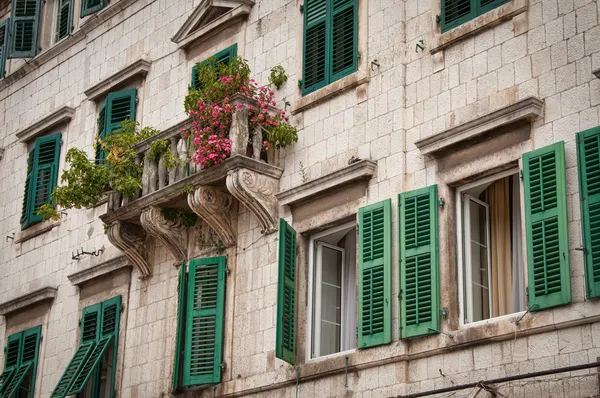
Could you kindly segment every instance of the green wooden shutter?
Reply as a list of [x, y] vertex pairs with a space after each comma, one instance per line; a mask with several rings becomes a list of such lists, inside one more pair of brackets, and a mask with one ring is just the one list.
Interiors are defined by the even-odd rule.
[[187, 313], [186, 327], [183, 383], [185, 386], [196, 385], [216, 384], [221, 382], [221, 373], [225, 299], [226, 257], [221, 257], [203, 259], [195, 259], [190, 261], [188, 284]]
[[[9, 336], [5, 369], [10, 371], [7, 377], [3, 377], [2, 387], [0, 387], [1, 398], [13, 398], [22, 395], [23, 390], [30, 391], [26, 396], [32, 398], [34, 395], [39, 346], [41, 335], [41, 326], [38, 326]], [[28, 376], [31, 376], [27, 385], [23, 385]]]
[[17, 397], [20, 387], [33, 366], [33, 362], [28, 362], [21, 365], [16, 369], [12, 378], [10, 379], [4, 392], [2, 395], [2, 398], [13, 398]]
[[360, 349], [390, 343], [392, 339], [391, 328], [391, 252], [392, 248], [391, 233], [391, 201], [390, 199], [359, 209], [359, 217], [358, 259], [359, 263], [358, 288], [358, 348]]
[[511, 0], [478, 0], [478, 6], [477, 15], [481, 15], [493, 9], [498, 7], [503, 4]]
[[99, 331], [101, 322], [101, 302], [84, 308], [82, 311], [81, 328], [81, 332], [80, 339], [82, 343], [89, 341], [96, 341], [100, 335]]
[[326, 76], [326, 72], [329, 68], [329, 57], [326, 56], [328, 39], [329, 35], [327, 27], [327, 0], [306, 0], [304, 6], [304, 13], [303, 70], [302, 93], [305, 95], [326, 85], [327, 81]]
[[438, 250], [437, 185], [400, 194], [398, 198], [399, 203], [400, 257], [400, 290], [401, 304], [400, 313], [401, 327], [400, 334], [401, 338], [413, 337], [438, 332], [440, 327], [439, 314]]
[[32, 186], [33, 182], [33, 166], [34, 162], [35, 150], [35, 144], [28, 153], [27, 166], [27, 174], [24, 193], [22, 205], [21, 226], [22, 229], [26, 229], [31, 223], [30, 218], [32, 202], [31, 195], [34, 190]]
[[296, 232], [284, 219], [280, 219], [279, 233], [278, 276], [278, 294], [276, 328], [276, 357], [281, 359], [291, 364], [295, 364], [296, 352], [296, 244]]
[[82, 0], [80, 15], [81, 19], [82, 18], [104, 8], [106, 3], [106, 0]]
[[64, 398], [66, 395], [76, 376], [79, 374], [80, 370], [96, 345], [95, 341], [91, 340], [83, 343], [79, 346], [70, 362], [69, 363], [51, 395], [51, 398]]
[[580, 208], [581, 214], [582, 237], [584, 248], [586, 295], [588, 299], [600, 297], [600, 126], [577, 134], [577, 146], [579, 181], [581, 204]]
[[333, 9], [332, 13], [331, 34], [332, 41], [330, 49], [331, 53], [331, 60], [330, 64], [331, 70], [331, 82], [332, 82], [357, 70], [357, 65], [358, 9], [358, 0], [333, 0], [332, 5]]
[[3, 78], [5, 76], [6, 68], [7, 50], [7, 46], [9, 42], [9, 35], [10, 17], [0, 22], [0, 78]]
[[15, 373], [20, 362], [22, 335], [21, 333], [17, 333], [8, 337], [6, 349], [5, 366], [1, 377], [0, 392], [0, 396], [4, 394], [11, 382], [15, 378]]
[[106, 130], [105, 135], [120, 130], [122, 121], [129, 120], [135, 121], [137, 90], [135, 89], [128, 89], [122, 91], [110, 93], [107, 95], [106, 102], [106, 113], [105, 126]]
[[200, 82], [198, 78], [198, 72], [199, 68], [198, 65], [194, 65], [192, 69], [191, 83], [189, 88], [191, 89], [192, 88], [198, 90], [201, 88]]
[[117, 336], [119, 332], [120, 319], [121, 309], [121, 296], [117, 296], [102, 303], [102, 307], [101, 314], [102, 317], [101, 322], [101, 326], [99, 336], [105, 337], [111, 335]]
[[475, 8], [473, 2], [479, 0], [442, 0], [442, 33], [458, 26], [475, 17]]
[[75, 376], [73, 381], [66, 395], [73, 395], [82, 392], [94, 372], [100, 364], [104, 354], [112, 343], [115, 341], [115, 336], [112, 334], [101, 338], [95, 344], [90, 354], [84, 362], [80, 369]]
[[0, 376], [0, 396], [3, 394], [9, 384], [11, 380], [14, 375], [15, 369], [14, 367], [9, 368], [5, 368]]
[[172, 383], [173, 391], [177, 391], [181, 386], [181, 367], [183, 363], [183, 348], [185, 343], [184, 336], [185, 327], [186, 299], [187, 274], [186, 270], [187, 266], [184, 262], [180, 267], [178, 281], [178, 314], [176, 336], [176, 344], [174, 358], [174, 363]]
[[11, 43], [8, 56], [10, 58], [32, 58], [37, 54], [38, 46], [39, 18], [41, 9], [41, 0], [12, 0], [12, 5], [11, 22], [12, 26], [11, 33]]
[[73, 6], [73, 0], [59, 0], [56, 33], [58, 41], [66, 37], [72, 32]]
[[44, 204], [51, 202], [51, 194], [57, 183], [62, 133], [58, 133], [50, 135], [37, 138], [35, 144], [34, 161], [33, 159], [32, 190], [29, 199], [33, 203], [29, 205], [29, 223], [33, 223], [42, 221], [42, 216], [35, 213]]
[[527, 245], [528, 273], [528, 294], [529, 308], [535, 311], [566, 304], [571, 301], [570, 273], [568, 243], [566, 193], [564, 142], [560, 142], [523, 155], [523, 172], [525, 204], [525, 214]]
[[[214, 60], [215, 64], [226, 64], [230, 62], [234, 58], [237, 56], [237, 43], [219, 52], [213, 56], [206, 60], [202, 61], [202, 65], [206, 63], [210, 60]], [[193, 88], [197, 90], [201, 90], [201, 85], [199, 80], [198, 75], [199, 68], [197, 64], [192, 67], [192, 75], [190, 88]]]
[[[104, 139], [106, 135], [106, 107], [104, 103], [100, 109], [98, 118], [97, 122], [98, 132], [98, 140]], [[106, 155], [100, 143], [101, 142], [96, 142], [95, 147], [95, 160], [97, 164], [101, 164], [104, 162]]]

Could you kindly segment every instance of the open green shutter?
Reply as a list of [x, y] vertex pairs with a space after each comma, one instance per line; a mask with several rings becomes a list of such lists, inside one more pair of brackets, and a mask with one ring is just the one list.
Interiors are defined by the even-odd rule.
[[30, 210], [31, 206], [33, 206], [33, 201], [31, 195], [34, 190], [32, 186], [33, 182], [33, 177], [35, 149], [35, 144], [28, 153], [27, 166], [27, 175], [26, 180], [23, 200], [22, 204], [21, 227], [22, 229], [26, 229], [31, 223], [30, 218], [31, 211]]
[[13, 377], [9, 380], [7, 385], [2, 395], [2, 398], [16, 398], [18, 393], [20, 392], [20, 388], [23, 382], [28, 374], [31, 370], [33, 366], [33, 362], [28, 362], [20, 365], [15, 371]]
[[56, 133], [51, 135], [37, 138], [35, 144], [35, 149], [33, 165], [34, 165], [32, 177], [33, 178], [32, 189], [30, 196], [32, 203], [29, 208], [29, 222], [32, 223], [42, 221], [42, 216], [35, 213], [44, 204], [51, 202], [51, 194], [57, 183], [62, 133]]
[[[5, 370], [2, 377], [2, 385], [0, 388], [0, 397], [5, 398], [12, 398], [24, 396], [23, 390], [29, 391], [28, 397], [33, 397], [35, 389], [35, 380], [37, 365], [39, 346], [41, 335], [41, 326], [38, 326], [9, 336]], [[28, 385], [23, 385], [25, 380], [29, 380]]]
[[183, 349], [185, 342], [184, 338], [185, 324], [186, 297], [187, 275], [186, 265], [184, 262], [180, 267], [178, 281], [178, 308], [176, 338], [172, 384], [173, 391], [177, 391], [181, 386], [181, 367], [183, 363]]
[[84, 362], [80, 369], [76, 374], [72, 383], [66, 395], [73, 395], [82, 392], [94, 372], [100, 364], [103, 356], [109, 347], [115, 340], [115, 336], [112, 334], [101, 338], [95, 344], [90, 354]]
[[96, 341], [100, 336], [99, 329], [100, 331], [101, 317], [101, 302], [84, 308], [82, 311], [82, 317], [80, 326], [81, 328], [81, 334], [80, 339], [82, 343], [89, 341]]
[[99, 337], [105, 337], [111, 335], [117, 336], [119, 331], [121, 308], [121, 296], [117, 296], [103, 302], [102, 304], [101, 317], [102, 315], [101, 322], [100, 333]]
[[[202, 64], [206, 64], [210, 60], [214, 60], [215, 64], [226, 64], [230, 62], [234, 58], [237, 56], [237, 43], [219, 52], [213, 56], [206, 60], [202, 61]], [[192, 71], [191, 83], [190, 88], [193, 88], [197, 90], [201, 90], [201, 83], [199, 80], [198, 74], [199, 68], [197, 64], [193, 66]]]
[[332, 3], [333, 12], [332, 10], [331, 34], [332, 42], [330, 47], [331, 55], [330, 61], [331, 75], [330, 81], [334, 81], [357, 70], [358, 12], [358, 0], [335, 0]]
[[6, 392], [8, 387], [15, 376], [15, 373], [20, 362], [22, 338], [22, 333], [17, 333], [8, 337], [8, 340], [6, 348], [6, 353], [4, 370], [0, 378], [0, 397]]
[[41, 0], [12, 0], [11, 27], [11, 39], [8, 56], [10, 58], [33, 58], [37, 53], [38, 41], [39, 23], [41, 8]]
[[582, 237], [584, 248], [586, 295], [588, 299], [600, 297], [600, 126], [577, 134], [577, 145], [579, 180], [581, 203], [580, 209], [581, 213]]
[[359, 263], [358, 288], [358, 348], [360, 349], [390, 343], [392, 339], [391, 326], [391, 251], [392, 247], [391, 234], [391, 201], [390, 199], [359, 209], [359, 216], [358, 259]]
[[64, 372], [50, 397], [53, 398], [63, 398], [67, 395], [67, 391], [73, 383], [74, 379], [80, 372], [80, 370], [96, 345], [96, 341], [86, 341], [79, 346], [73, 357]]
[[213, 384], [221, 383], [222, 348], [223, 340], [225, 291], [226, 264], [226, 257], [190, 260], [188, 287], [187, 316], [186, 328], [183, 383], [185, 386]]
[[401, 327], [400, 334], [401, 338], [413, 337], [438, 332], [440, 327], [439, 314], [438, 250], [437, 185], [400, 194], [398, 198], [399, 202], [400, 258], [400, 289], [401, 304], [400, 313]]
[[326, 72], [329, 68], [329, 58], [327, 55], [327, 46], [329, 34], [327, 28], [327, 10], [328, 6], [326, 0], [306, 0], [304, 6], [304, 33], [303, 70], [302, 93], [305, 95], [326, 85]]
[[4, 78], [6, 70], [7, 48], [9, 41], [9, 35], [10, 17], [0, 22], [0, 78]]
[[442, 33], [462, 24], [470, 19], [474, 18], [476, 9], [474, 2], [480, 0], [441, 0], [442, 4]]
[[565, 168], [564, 141], [522, 155], [523, 157], [523, 171], [525, 206], [525, 213], [527, 244], [528, 276], [528, 292], [529, 308], [534, 311], [566, 304], [571, 301], [570, 273], [568, 243]]
[[296, 354], [296, 246], [296, 232], [284, 219], [280, 219], [279, 239], [278, 270], [278, 294], [276, 328], [276, 357], [281, 359], [291, 364], [295, 364]]
[[135, 89], [128, 89], [122, 91], [110, 93], [107, 95], [106, 102], [106, 119], [105, 121], [106, 131], [105, 135], [120, 130], [122, 121], [129, 120], [135, 121], [137, 90]]
[[12, 368], [5, 368], [1, 374], [0, 375], [0, 396], [3, 394], [13, 377], [15, 372], [15, 367], [10, 367]]
[[58, 12], [57, 19], [56, 30], [57, 28], [56, 35], [58, 41], [66, 37], [70, 34], [72, 30], [73, 8], [73, 0], [59, 0]]
[[80, 17], [82, 18], [104, 8], [106, 3], [106, 0], [82, 0], [81, 6]]
[[191, 78], [191, 82], [190, 89], [192, 88], [198, 90], [201, 88], [200, 82], [198, 78], [198, 69], [199, 71], [198, 65], [194, 65], [192, 69]]

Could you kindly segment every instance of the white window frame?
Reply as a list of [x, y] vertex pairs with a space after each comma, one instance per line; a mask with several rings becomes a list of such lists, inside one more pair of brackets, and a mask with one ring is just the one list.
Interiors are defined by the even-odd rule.
[[[524, 314], [526, 310], [474, 322], [466, 322], [465, 317], [466, 305], [465, 298], [464, 257], [463, 251], [464, 243], [463, 206], [462, 200], [463, 192], [484, 184], [490, 182], [513, 175], [518, 175], [520, 169], [516, 167], [464, 185], [457, 188], [455, 194], [456, 211], [457, 243], [456, 247], [457, 257], [459, 309], [459, 327], [466, 328], [510, 318]], [[522, 269], [525, 286], [527, 285], [527, 263], [524, 261]], [[519, 189], [519, 197], [521, 201], [521, 220], [524, 220], [524, 215], [522, 203], [523, 197], [523, 189]], [[524, 233], [522, 237], [521, 248], [522, 251], [526, 250]]]
[[[308, 281], [307, 285], [308, 289], [307, 302], [307, 317], [306, 340], [307, 344], [305, 346], [307, 362], [316, 362], [335, 357], [346, 355], [355, 352], [355, 348], [324, 356], [312, 358], [313, 334], [313, 296], [314, 282], [316, 263], [316, 252], [315, 248], [317, 240], [324, 237], [342, 230], [352, 228], [358, 228], [357, 222], [352, 221], [328, 230], [321, 232], [310, 237], [309, 242], [308, 258], [309, 262], [308, 271]], [[339, 332], [343, 335], [342, 331], [344, 318], [342, 310], [342, 327]], [[328, 246], [336, 247], [328, 244], [323, 243]], [[345, 271], [344, 264], [342, 264], [344, 272]], [[342, 286], [344, 285], [342, 276]], [[343, 292], [342, 299], [343, 301]]]

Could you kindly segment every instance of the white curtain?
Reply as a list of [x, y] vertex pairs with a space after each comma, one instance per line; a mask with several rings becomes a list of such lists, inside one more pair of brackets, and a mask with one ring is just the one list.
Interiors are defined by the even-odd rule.
[[343, 275], [343, 284], [345, 288], [344, 296], [342, 302], [347, 304], [342, 309], [343, 313], [344, 325], [342, 333], [342, 343], [341, 350], [344, 351], [356, 348], [356, 343], [357, 301], [357, 283], [356, 270], [357, 266], [356, 259], [357, 246], [356, 235], [356, 230], [353, 229], [344, 236], [344, 242], [346, 265], [345, 263], [346, 271]]
[[512, 179], [513, 184], [512, 195], [512, 239], [512, 295], [513, 299], [512, 308], [512, 313], [524, 310], [526, 307], [524, 273], [521, 220], [521, 216], [519, 188], [520, 184], [519, 179], [513, 176]]

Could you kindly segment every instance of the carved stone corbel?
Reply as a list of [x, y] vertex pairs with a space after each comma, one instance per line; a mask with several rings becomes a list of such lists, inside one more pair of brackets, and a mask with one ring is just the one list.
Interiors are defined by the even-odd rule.
[[188, 195], [188, 203], [191, 209], [213, 229], [219, 236], [225, 248], [235, 246], [236, 242], [236, 235], [232, 220], [233, 209], [232, 209], [234, 202], [232, 196], [227, 193], [208, 186], [199, 186], [193, 193]]
[[163, 243], [180, 263], [188, 260], [187, 252], [188, 236], [187, 229], [182, 223], [179, 217], [172, 221], [165, 218], [162, 213], [160, 208], [154, 206], [150, 206], [142, 211], [140, 218], [141, 225], [149, 234]]
[[230, 171], [227, 176], [226, 183], [227, 187], [231, 194], [247, 207], [258, 219], [263, 228], [262, 233], [267, 234], [271, 233], [277, 230], [277, 200], [274, 195], [277, 192], [278, 180], [273, 177], [261, 174], [244, 168]]
[[110, 242], [116, 247], [123, 252], [133, 267], [137, 269], [140, 273], [140, 278], [145, 278], [151, 275], [151, 271], [149, 257], [152, 252], [152, 243], [143, 228], [135, 224], [123, 221], [113, 221], [108, 227], [107, 235]]

